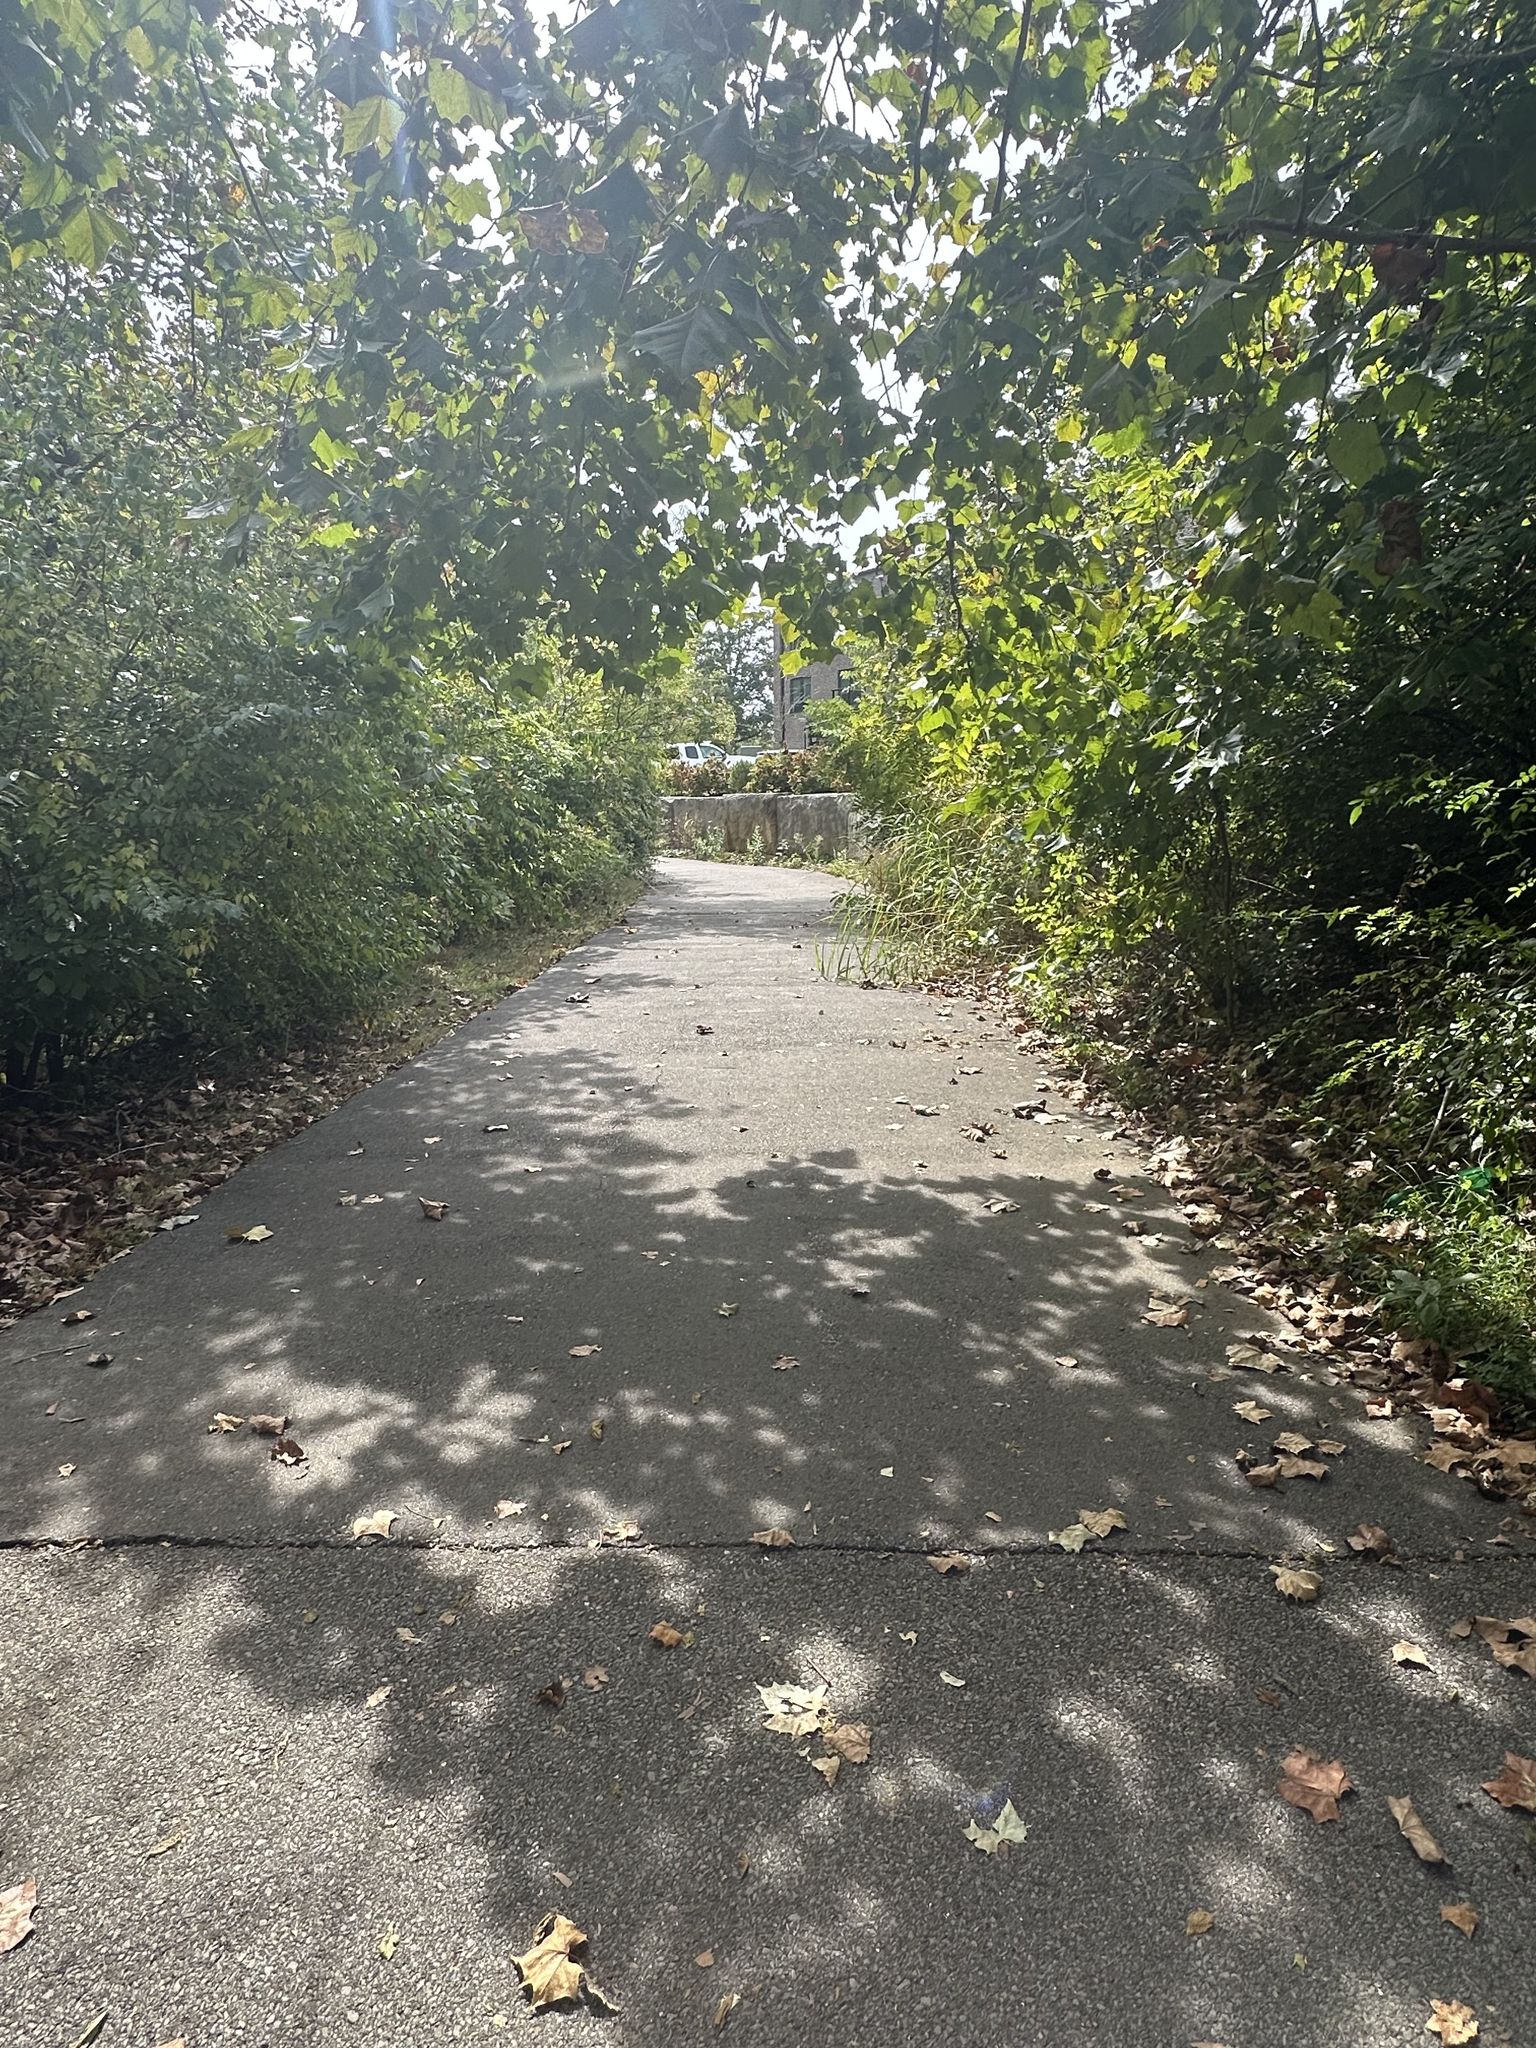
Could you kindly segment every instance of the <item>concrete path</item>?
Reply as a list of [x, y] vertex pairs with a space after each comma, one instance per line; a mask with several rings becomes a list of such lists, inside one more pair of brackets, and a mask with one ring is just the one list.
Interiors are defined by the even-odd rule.
[[[726, 2036], [759, 2047], [1396, 2048], [1424, 2040], [1433, 1997], [1475, 2008], [1483, 2042], [1536, 2043], [1534, 1832], [1479, 1789], [1509, 1750], [1536, 1753], [1536, 1684], [1446, 1631], [1462, 1615], [1536, 1610], [1531, 1549], [1498, 1546], [1499, 1508], [1424, 1467], [1324, 1374], [1222, 1377], [1226, 1344], [1257, 1327], [1106, 1121], [1016, 1121], [1038, 1072], [1004, 1025], [923, 996], [829, 980], [828, 878], [668, 860], [631, 919], [205, 1198], [194, 1226], [160, 1234], [0, 1344], [0, 1885], [38, 1879], [37, 1931], [0, 1962], [4, 2048], [68, 2048], [101, 2012], [103, 2048], [438, 2047], [519, 2037], [633, 2048]], [[554, 1908], [589, 1932], [591, 1972], [620, 2011], [528, 2013], [510, 1961]], [[758, 1684], [818, 1686], [872, 1748], [828, 1787], [791, 1736], [763, 1727]], [[1232, 1459], [1284, 1427], [1346, 1443], [1327, 1480], [1255, 1492]], [[1343, 1761], [1357, 1789], [1322, 1827], [1274, 1796], [1283, 1755], [1297, 1745]], [[286, 1414], [304, 1463], [273, 1462], [267, 1438], [208, 1431], [217, 1414]], [[1081, 1511], [1119, 1508], [1129, 1526], [1073, 1556], [1047, 1541]], [[1417, 1862], [1384, 1803], [1410, 1795], [1451, 1864]], [[992, 1857], [962, 1832], [1012, 1799], [1028, 1837]], [[1321, 1564], [1317, 1606], [1280, 1600], [1268, 1567], [1283, 1556]], [[1344, 1544], [1361, 1519], [1390, 1529], [1404, 1568], [1365, 1565]], [[1186, 1327], [1141, 1322], [1152, 1291], [1190, 1300]], [[1470, 1943], [1438, 1911], [1467, 1898], [1483, 1917]], [[356, 1517], [392, 1513], [389, 1543], [353, 1540]], [[941, 1577], [924, 1554], [953, 1548], [975, 1568]], [[1128, 1213], [1169, 1234], [1151, 1249], [1123, 1232]], [[1432, 1671], [1393, 1664], [1398, 1639], [1424, 1646]], [[1231, 1403], [1256, 1397], [1274, 1417], [1255, 1427]]]

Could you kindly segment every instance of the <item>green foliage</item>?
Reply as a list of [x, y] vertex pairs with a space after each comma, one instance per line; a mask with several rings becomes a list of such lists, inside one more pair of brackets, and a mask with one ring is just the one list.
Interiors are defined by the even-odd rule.
[[1529, 1216], [1515, 1212], [1483, 1175], [1471, 1173], [1452, 1177], [1449, 1183], [1419, 1188], [1394, 1205], [1399, 1216], [1412, 1225], [1424, 1249], [1414, 1264], [1398, 1262], [1369, 1276], [1385, 1284], [1386, 1305], [1414, 1329], [1454, 1352], [1460, 1365], [1499, 1394], [1511, 1424], [1536, 1422], [1536, 1245]]

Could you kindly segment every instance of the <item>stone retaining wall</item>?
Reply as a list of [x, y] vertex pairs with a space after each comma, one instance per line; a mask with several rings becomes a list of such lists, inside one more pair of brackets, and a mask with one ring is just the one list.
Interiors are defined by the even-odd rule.
[[747, 792], [716, 796], [662, 798], [664, 842], [680, 851], [695, 846], [737, 854], [792, 852], [812, 853], [823, 859], [863, 851], [863, 835], [851, 793], [794, 794]]

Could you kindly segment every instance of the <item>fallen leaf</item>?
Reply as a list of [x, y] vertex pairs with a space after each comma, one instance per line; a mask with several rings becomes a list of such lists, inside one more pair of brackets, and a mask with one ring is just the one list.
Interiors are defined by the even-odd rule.
[[953, 1688], [964, 1688], [967, 1682], [964, 1678], [956, 1675], [941, 1667], [938, 1675], [943, 1683]]
[[497, 1517], [503, 1519], [523, 1513], [527, 1505], [526, 1501], [514, 1501], [509, 1498], [505, 1498], [495, 1503], [494, 1512]]
[[555, 1712], [563, 1707], [569, 1694], [569, 1681], [562, 1675], [536, 1690], [534, 1696], [535, 1702]]
[[1536, 1678], [1536, 1617], [1522, 1617], [1508, 1620], [1492, 1616], [1480, 1615], [1473, 1618], [1472, 1628], [1489, 1647], [1496, 1661], [1505, 1668], [1517, 1670]]
[[1309, 1604], [1317, 1600], [1321, 1589], [1321, 1577], [1316, 1571], [1271, 1565], [1270, 1569], [1275, 1579], [1277, 1592], [1302, 1604]]
[[1453, 1926], [1469, 1938], [1473, 1937], [1480, 1922], [1480, 1916], [1470, 1901], [1456, 1904], [1442, 1905], [1439, 1910], [1441, 1920]]
[[253, 1414], [247, 1418], [247, 1427], [257, 1435], [279, 1437], [283, 1435], [289, 1424], [287, 1415], [265, 1414]]
[[397, 1930], [390, 1926], [378, 1940], [378, 1953], [384, 1960], [391, 1960], [398, 1950], [400, 1938]]
[[387, 1539], [390, 1535], [392, 1524], [398, 1517], [391, 1511], [380, 1510], [355, 1518], [351, 1525], [351, 1534], [355, 1540], [376, 1537]]
[[0, 1955], [17, 1947], [33, 1930], [33, 1917], [38, 1901], [38, 1887], [35, 1879], [27, 1879], [0, 1892]]
[[796, 1368], [799, 1363], [798, 1359], [790, 1355], [780, 1354], [773, 1360], [773, 1369], [777, 1371], [787, 1371]]
[[1405, 1838], [1422, 1861], [1433, 1865], [1447, 1861], [1443, 1851], [1408, 1798], [1387, 1796], [1387, 1804]]
[[89, 2020], [84, 2028], [69, 2045], [69, 2048], [90, 2048], [90, 2044], [96, 2041], [106, 2025], [109, 2016], [107, 2009], [102, 2009]]
[[444, 1200], [433, 1200], [417, 1196], [424, 1220], [442, 1221], [447, 1214], [449, 1205]]
[[1316, 1446], [1313, 1440], [1297, 1432], [1284, 1430], [1273, 1438], [1275, 1449], [1295, 1455], [1300, 1455], [1314, 1450]]
[[609, 1681], [609, 1673], [606, 1667], [594, 1665], [585, 1669], [582, 1674], [582, 1683], [588, 1690], [597, 1690], [607, 1685]]
[[871, 1731], [866, 1724], [841, 1724], [822, 1732], [823, 1745], [851, 1764], [862, 1765], [869, 1759], [871, 1744]]
[[605, 1434], [605, 1421], [601, 1418], [596, 1418], [589, 1425], [589, 1435], [593, 1441], [599, 1442], [603, 1441]]
[[965, 1554], [958, 1552], [929, 1554], [927, 1561], [934, 1570], [942, 1575], [967, 1573], [972, 1567], [972, 1559]]
[[575, 1952], [586, 1947], [587, 1935], [561, 1913], [551, 1913], [535, 1928], [530, 1948], [513, 1960], [522, 1987], [529, 1992], [533, 2011], [578, 1998], [585, 1987], [607, 2005], [587, 1976], [585, 1964], [574, 1960]]
[[1027, 1825], [1021, 1820], [1010, 1798], [1006, 1800], [995, 1821], [985, 1826], [973, 1818], [964, 1829], [965, 1837], [983, 1854], [995, 1854], [1009, 1844], [1021, 1842], [1027, 1838]]
[[482, 1127], [485, 1134], [507, 1133], [510, 1127], [507, 1123], [491, 1123]]
[[684, 1642], [684, 1633], [666, 1622], [656, 1622], [648, 1632], [648, 1637], [663, 1648], [669, 1650], [675, 1648]]
[[1273, 1411], [1250, 1399], [1232, 1403], [1233, 1411], [1245, 1420], [1256, 1425], [1273, 1417]]
[[376, 1708], [382, 1704], [392, 1692], [392, 1684], [386, 1683], [373, 1691], [365, 1700], [365, 1706], [370, 1709]]
[[775, 1527], [760, 1530], [753, 1532], [750, 1540], [755, 1544], [765, 1548], [779, 1548], [792, 1547], [796, 1544], [792, 1533], [784, 1529]]
[[842, 1758], [836, 1754], [817, 1758], [811, 1760], [811, 1767], [820, 1774], [829, 1787], [834, 1785], [841, 1770]]
[[208, 1426], [207, 1433], [232, 1433], [237, 1431], [243, 1426], [245, 1418], [239, 1416], [216, 1411], [212, 1421]]
[[730, 1317], [736, 1315], [739, 1310], [739, 1303], [729, 1302], [722, 1302], [716, 1308], [715, 1313], [721, 1317]]
[[157, 1858], [180, 1846], [184, 1839], [184, 1829], [178, 1828], [159, 1840], [144, 1852], [145, 1858]]
[[1280, 1476], [1285, 1479], [1304, 1477], [1325, 1481], [1329, 1475], [1329, 1468], [1319, 1460], [1296, 1455], [1282, 1454], [1276, 1461]]
[[61, 1320], [61, 1324], [66, 1327], [77, 1325], [92, 1319], [96, 1313], [92, 1309], [81, 1307], [66, 1314]]
[[1161, 1328], [1184, 1327], [1188, 1322], [1188, 1305], [1155, 1293], [1149, 1299], [1148, 1307], [1142, 1312], [1140, 1321]]
[[1399, 1640], [1391, 1645], [1391, 1655], [1395, 1663], [1401, 1666], [1412, 1666], [1425, 1669], [1432, 1669], [1428, 1656], [1421, 1647], [1407, 1640]]
[[1503, 1770], [1497, 1778], [1483, 1782], [1482, 1788], [1507, 1809], [1519, 1808], [1536, 1814], [1536, 1761], [1506, 1751]]
[[418, 1644], [424, 1640], [418, 1633], [408, 1627], [400, 1626], [395, 1629], [396, 1640], [410, 1644]]
[[1349, 1547], [1356, 1552], [1375, 1558], [1382, 1558], [1392, 1555], [1395, 1549], [1394, 1541], [1382, 1525], [1360, 1522], [1347, 1539]]
[[632, 1521], [622, 1521], [613, 1525], [605, 1527], [601, 1530], [601, 1540], [618, 1544], [630, 1543], [641, 1539], [642, 1532], [639, 1525]]
[[1319, 1454], [1331, 1457], [1343, 1456], [1347, 1452], [1348, 1446], [1343, 1441], [1325, 1438], [1318, 1441], [1315, 1447]]
[[1468, 1462], [1470, 1453], [1439, 1440], [1422, 1454], [1421, 1461], [1444, 1473], [1448, 1473]]
[[729, 1992], [722, 1995], [714, 2009], [712, 2017], [713, 2029], [718, 2032], [724, 2028], [731, 2012], [740, 2002], [740, 1993]]
[[1276, 1486], [1281, 1475], [1279, 1462], [1274, 1462], [1261, 1466], [1253, 1466], [1245, 1468], [1245, 1478], [1251, 1486], [1262, 1488], [1272, 1488]]
[[701, 1952], [694, 1957], [695, 1966], [702, 1968], [709, 1968], [714, 1966], [715, 1958], [713, 1950], [706, 1950]]
[[1341, 1763], [1323, 1761], [1308, 1750], [1298, 1749], [1289, 1753], [1283, 1761], [1283, 1776], [1276, 1789], [1281, 1799], [1308, 1812], [1318, 1824], [1339, 1819], [1339, 1799], [1354, 1788]]
[[1078, 1553], [1090, 1539], [1090, 1532], [1082, 1523], [1074, 1523], [1060, 1530], [1052, 1530], [1048, 1532], [1048, 1542], [1056, 1545], [1071, 1553]]
[[1461, 2002], [1431, 1999], [1431, 2017], [1426, 2023], [1426, 2031], [1437, 2034], [1447, 2048], [1456, 2048], [1477, 2038], [1480, 2030], [1474, 2011]]
[[226, 1231], [226, 1237], [232, 1242], [260, 1243], [269, 1240], [274, 1234], [268, 1227], [259, 1224], [245, 1229], [233, 1229]]
[[597, 1355], [601, 1352], [602, 1347], [595, 1344], [585, 1343], [570, 1347], [568, 1355], [574, 1358], [584, 1358]]
[[1248, 1342], [1239, 1342], [1227, 1346], [1225, 1355], [1229, 1364], [1236, 1369], [1258, 1371], [1268, 1375], [1274, 1375], [1280, 1371], [1280, 1361], [1259, 1346]]
[[769, 1729], [798, 1739], [834, 1725], [835, 1716], [827, 1702], [828, 1687], [824, 1682], [811, 1689], [782, 1683], [757, 1687], [764, 1711], [764, 1725]]
[[297, 1441], [287, 1437], [279, 1436], [269, 1452], [270, 1461], [292, 1467], [304, 1463], [306, 1455]]
[[986, 1212], [992, 1214], [1005, 1214], [1016, 1213], [1019, 1207], [1019, 1203], [1000, 1197], [988, 1198], [984, 1205]]
[[64, 1463], [57, 1466], [58, 1476], [62, 1478], [68, 1478], [76, 1472], [77, 1466], [73, 1463]]
[[1211, 1931], [1215, 1923], [1214, 1915], [1206, 1909], [1194, 1909], [1188, 1915], [1186, 1921], [1186, 1934], [1192, 1936], [1202, 1935]]
[[1080, 1509], [1078, 1511], [1079, 1522], [1091, 1536], [1101, 1539], [1106, 1538], [1116, 1529], [1126, 1529], [1128, 1525], [1122, 1512], [1116, 1508], [1097, 1511]]

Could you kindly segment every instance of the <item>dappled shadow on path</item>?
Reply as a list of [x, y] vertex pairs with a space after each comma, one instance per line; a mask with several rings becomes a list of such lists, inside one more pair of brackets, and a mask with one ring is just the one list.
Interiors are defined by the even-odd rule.
[[[256, 2020], [277, 2041], [328, 2037], [490, 2040], [518, 2009], [506, 1958], [556, 1905], [595, 1933], [594, 1971], [624, 2012], [562, 2022], [564, 2036], [650, 2044], [704, 2030], [723, 1992], [742, 2039], [782, 2043], [1296, 2041], [1352, 2048], [1415, 2037], [1433, 1992], [1521, 2018], [1520, 1925], [1533, 1882], [1522, 1830], [1477, 1789], [1520, 1736], [1524, 1681], [1444, 1631], [1481, 1593], [1453, 1551], [1496, 1530], [1494, 1510], [1383, 1452], [1349, 1396], [1301, 1378], [1211, 1379], [1248, 1311], [1202, 1286], [1204, 1259], [1125, 1236], [1127, 1214], [1167, 1224], [1158, 1192], [1121, 1161], [1106, 1201], [1102, 1131], [1016, 1124], [1009, 1101], [1032, 1092], [1008, 1043], [905, 993], [827, 988], [811, 972], [817, 890], [802, 877], [742, 880], [726, 903], [686, 875], [632, 923], [220, 1189], [196, 1226], [148, 1246], [88, 1290], [113, 1368], [40, 1357], [57, 1319], [11, 1333], [7, 1528], [141, 1544], [15, 1566], [9, 1751], [38, 1856], [76, 1857], [82, 1801], [114, 1819], [77, 1880], [109, 1934], [25, 1949], [24, 2013], [74, 2012], [107, 1978], [148, 2039], [226, 2037], [209, 2019], [238, 1964], [264, 1984]], [[829, 1788], [757, 1713], [756, 1683], [827, 1683], [838, 1711], [874, 1730], [874, 1757]], [[1258, 1497], [1231, 1462], [1249, 1429], [1230, 1402], [1258, 1390], [1274, 1421], [1350, 1444], [1328, 1484]], [[1345, 1759], [1362, 1790], [1338, 1828], [1319, 1828], [1272, 1797], [1278, 1756], [1296, 1742]], [[1454, 1881], [1415, 1864], [1384, 1811], [1383, 1793], [1411, 1793], [1456, 1860]], [[208, 1434], [213, 1412], [289, 1414], [308, 1462], [285, 1469], [247, 1432]], [[1327, 1597], [1305, 1612], [1276, 1599], [1268, 1557], [1323, 1555]], [[995, 1861], [968, 1847], [961, 1825], [1009, 1797], [1030, 1838]], [[1114, 1504], [1131, 1526], [1100, 1554], [1061, 1555], [1048, 1531]], [[1348, 1559], [1343, 1536], [1360, 1518], [1387, 1521], [1414, 1562], [1396, 1573]], [[1437, 1922], [1437, 1903], [1473, 1894], [1487, 1921], [1472, 1948]], [[176, 1995], [145, 1964], [144, 1931], [169, 1914]], [[350, 1521], [380, 1508], [398, 1517], [388, 1549], [351, 1546]], [[1187, 1329], [1140, 1321], [1151, 1287], [1192, 1302]], [[191, 1809], [186, 1849], [145, 1864], [142, 1852]], [[70, 1747], [26, 1737], [75, 1697]], [[957, 1547], [978, 1563], [941, 1579], [921, 1553]], [[1434, 1675], [1393, 1665], [1399, 1638], [1426, 1645]], [[764, 1555], [747, 1539], [777, 1525], [798, 1547]], [[260, 1222], [271, 1242], [226, 1245], [223, 1231]], [[664, 1651], [646, 1633], [660, 1620], [692, 1639]], [[534, 1695], [563, 1674], [572, 1690], [556, 1711]], [[1194, 1907], [1217, 1914], [1212, 1936], [1184, 1934]], [[303, 1959], [271, 1960], [305, 1922]]]

